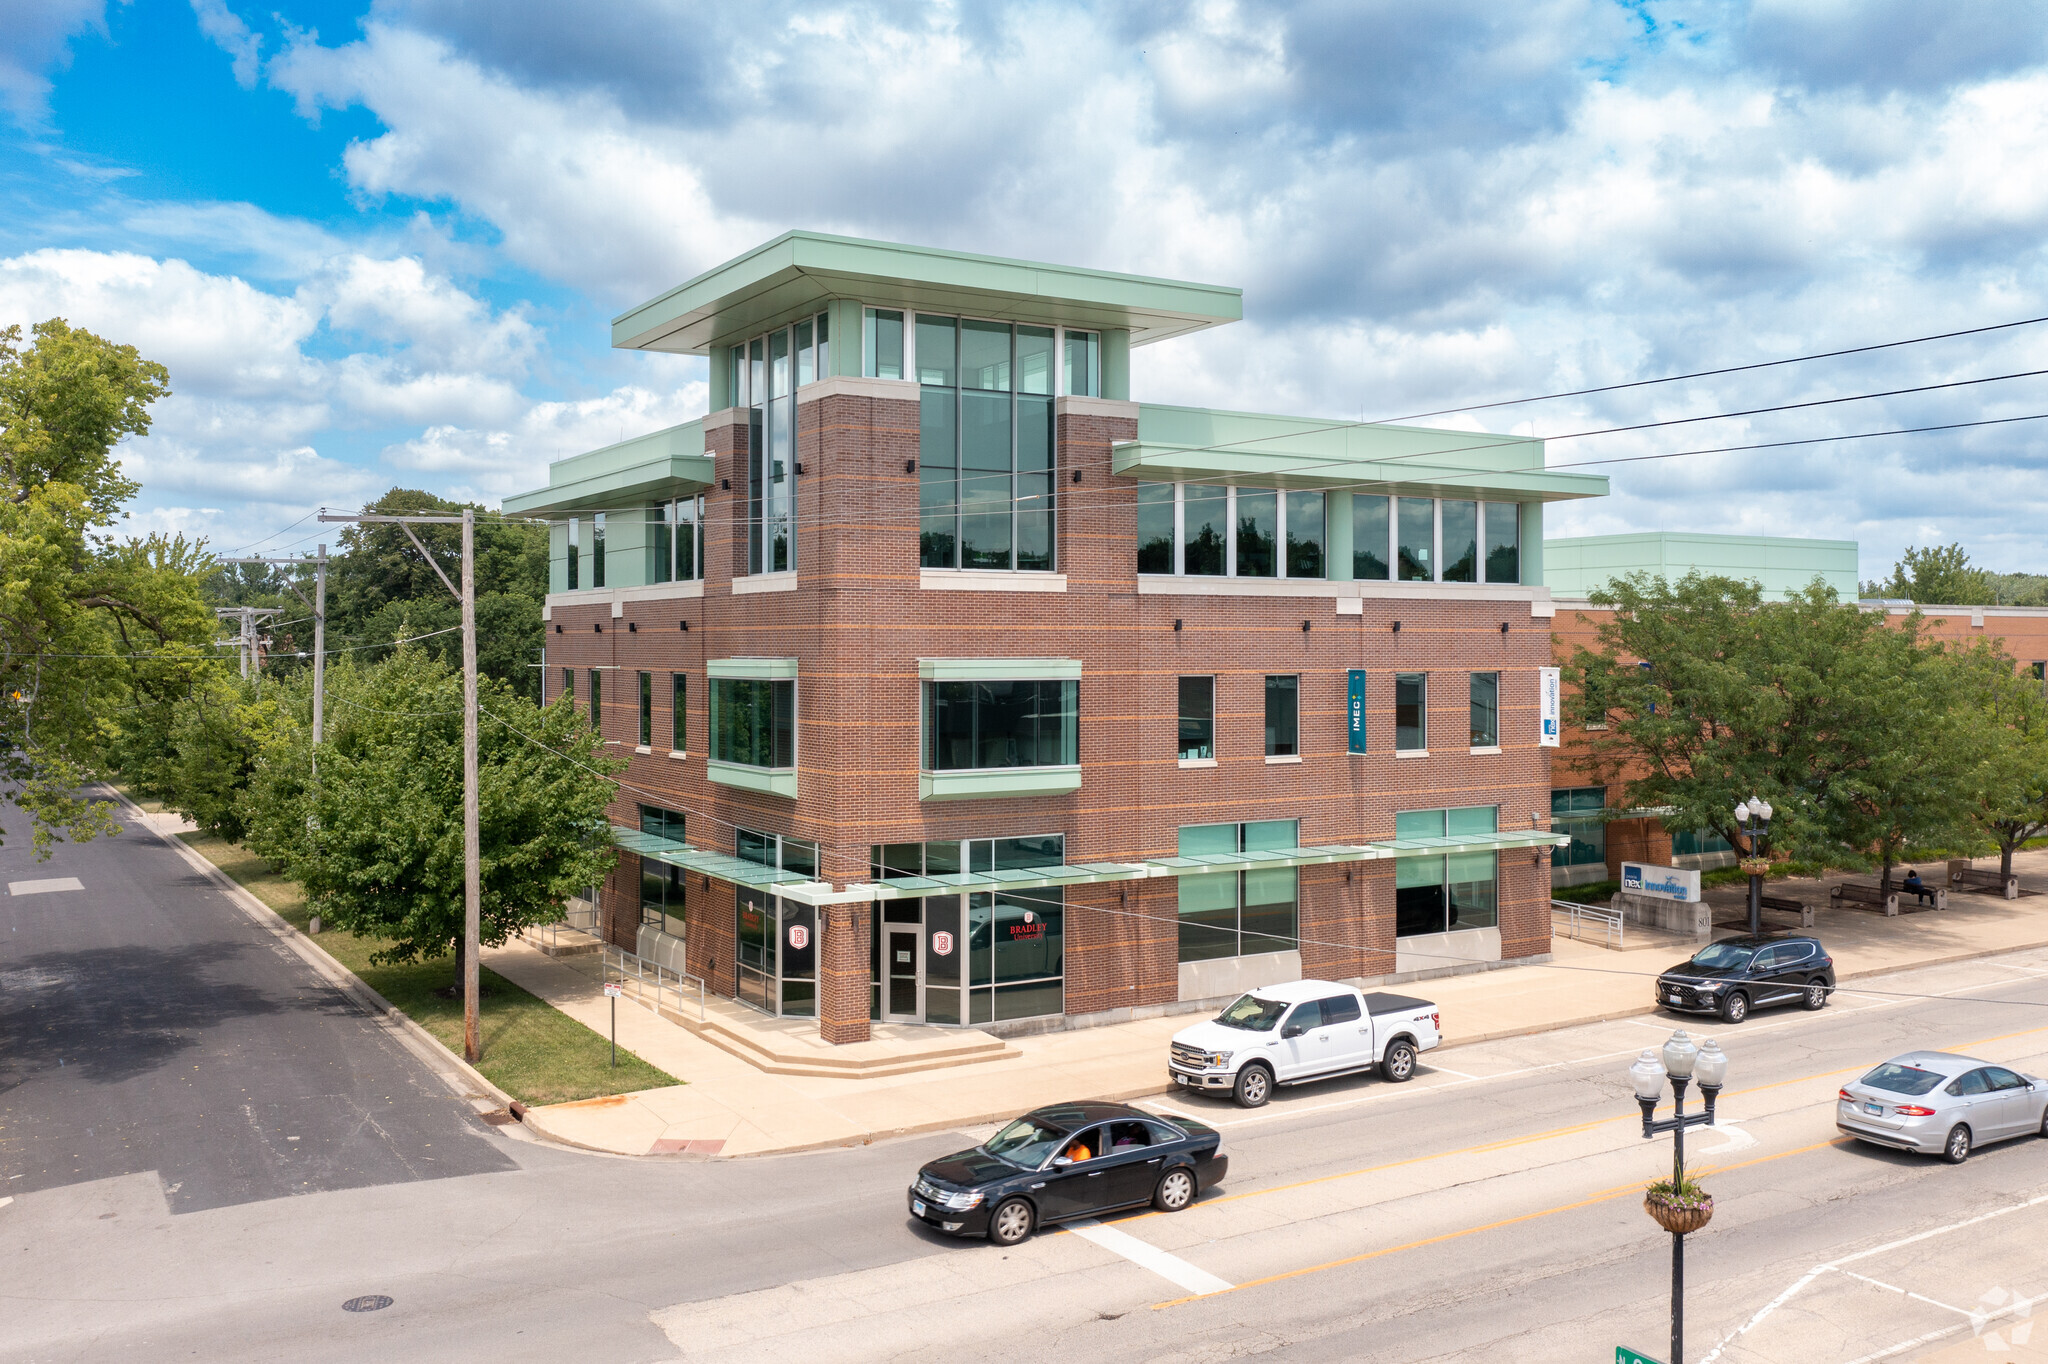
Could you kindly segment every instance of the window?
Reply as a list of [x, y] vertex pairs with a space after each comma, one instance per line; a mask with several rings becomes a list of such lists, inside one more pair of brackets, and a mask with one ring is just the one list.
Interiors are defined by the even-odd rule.
[[863, 373], [868, 377], [903, 379], [903, 337], [904, 319], [901, 311], [870, 309], [865, 310], [864, 318]]
[[1519, 556], [1519, 508], [1516, 503], [1489, 503], [1483, 505], [1486, 542], [1485, 580], [1490, 583], [1519, 583], [1521, 578]]
[[567, 532], [567, 561], [566, 582], [568, 590], [577, 590], [579, 586], [579, 537], [580, 523], [579, 518], [572, 517], [568, 519]]
[[602, 738], [603, 732], [602, 724], [601, 681], [601, 671], [596, 668], [588, 669], [588, 694], [591, 723]]
[[[1178, 878], [1179, 961], [1190, 962], [1298, 949], [1297, 872], [1286, 866], [1183, 875]], [[1181, 827], [1177, 849], [1183, 858], [1298, 848], [1298, 822], [1289, 820]]]
[[638, 720], [637, 743], [640, 748], [646, 749], [652, 747], [653, 717], [653, 674], [642, 670], [638, 675]]
[[920, 562], [922, 567], [997, 570], [1051, 571], [1054, 566], [1054, 439], [1051, 328], [917, 314], [915, 321], [915, 362], [920, 388]]
[[[819, 916], [814, 906], [784, 900], [771, 892], [742, 887], [736, 892], [735, 953], [737, 997], [773, 1014], [791, 1017], [814, 1017], [817, 1009], [817, 980]], [[819, 846], [814, 842], [738, 828], [735, 851], [741, 860], [796, 874], [808, 880], [817, 880]]]
[[1178, 755], [1181, 762], [1214, 760], [1214, 698], [1215, 678], [1208, 676], [1178, 678], [1178, 706], [1179, 726]]
[[711, 760], [765, 768], [787, 769], [795, 767], [795, 680], [789, 679], [712, 678], [710, 687], [711, 709]]
[[1674, 856], [1689, 855], [1700, 855], [1733, 852], [1733, 846], [1726, 838], [1715, 832], [1700, 830], [1683, 830], [1672, 833], [1672, 851]]
[[1470, 746], [1475, 749], [1499, 747], [1498, 711], [1499, 707], [1499, 672], [1470, 674]]
[[1072, 678], [985, 682], [925, 680], [924, 684], [924, 754], [926, 771], [1077, 765], [1078, 682]]
[[1551, 794], [1552, 827], [1555, 831], [1570, 835], [1572, 842], [1566, 847], [1553, 849], [1552, 867], [1605, 865], [1605, 824], [1600, 815], [1605, 806], [1605, 786], [1553, 790]]
[[2043, 686], [2044, 694], [2048, 694], [2048, 661], [2035, 661], [2030, 664], [2031, 677]]
[[1291, 491], [1285, 494], [1286, 510], [1286, 576], [1290, 578], [1320, 578], [1324, 576], [1324, 495], [1319, 491]]
[[1320, 491], [1277, 492], [1273, 490], [1196, 485], [1142, 484], [1138, 493], [1138, 572], [1145, 573], [1262, 578], [1323, 578], [1325, 574], [1325, 497]]
[[1327, 1026], [1357, 1021], [1363, 1016], [1356, 996], [1344, 995], [1326, 998], [1319, 1001], [1322, 1025]]
[[[1396, 936], [1410, 936], [1497, 926], [1497, 853], [1486, 851], [1433, 856], [1404, 856], [1396, 860]], [[1400, 812], [1396, 817], [1396, 839], [1491, 834], [1497, 830], [1498, 807], [1487, 806]]]
[[1100, 396], [1100, 342], [1098, 333], [1070, 331], [1064, 332], [1064, 393], [1075, 396]]
[[574, 685], [575, 673], [573, 669], [564, 667], [561, 671], [561, 695], [559, 699], [565, 699], [573, 705], [574, 699]]
[[1265, 751], [1267, 757], [1298, 756], [1299, 694], [1299, 677], [1295, 675], [1270, 675], [1265, 678]]
[[[880, 950], [884, 925], [922, 925], [924, 944], [923, 1016], [927, 1023], [972, 1024], [1063, 1013], [1064, 891], [1053, 887], [1016, 892], [927, 895], [921, 900], [890, 900], [876, 916], [871, 956], [875, 1016], [880, 1017], [884, 980]], [[871, 846], [871, 874], [877, 880], [1022, 870], [1062, 865], [1064, 858], [1064, 834]], [[891, 1014], [914, 1013], [892, 999]]]
[[1170, 574], [1174, 572], [1174, 550], [1175, 488], [1172, 484], [1142, 483], [1137, 490], [1138, 573]]
[[1395, 675], [1395, 724], [1397, 752], [1424, 752], [1427, 748], [1426, 715], [1426, 674], [1410, 673]]
[[595, 512], [591, 519], [591, 588], [602, 588], [606, 586], [605, 550], [606, 546], [606, 512]]
[[700, 530], [704, 520], [705, 500], [702, 495], [655, 502], [648, 507], [647, 583], [690, 581], [702, 578], [703, 548]]
[[[684, 869], [643, 854], [640, 859], [640, 922], [678, 937], [683, 936], [686, 927]], [[640, 831], [680, 843], [685, 842], [685, 818], [682, 813], [641, 804], [638, 808]]]
[[687, 735], [687, 674], [676, 673], [671, 675], [672, 693], [671, 722], [671, 750], [676, 753], [688, 752]]
[[1388, 552], [1390, 541], [1390, 497], [1378, 495], [1353, 494], [1352, 501], [1353, 537], [1353, 579], [1386, 581], [1390, 577]]
[[1398, 554], [1399, 579], [1403, 581], [1434, 581], [1435, 504], [1431, 499], [1398, 498]]
[[748, 573], [787, 572], [796, 569], [795, 509], [796, 505], [796, 475], [794, 467], [797, 413], [789, 327], [748, 342], [749, 441], [747, 471]]
[[1442, 580], [1448, 582], [1477, 582], [1479, 577], [1478, 546], [1478, 503], [1470, 501], [1445, 500], [1441, 502], [1442, 548]]

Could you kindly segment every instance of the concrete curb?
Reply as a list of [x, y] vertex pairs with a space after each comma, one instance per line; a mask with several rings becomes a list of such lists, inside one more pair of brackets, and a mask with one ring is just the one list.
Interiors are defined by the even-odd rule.
[[[376, 1021], [383, 1025], [457, 1096], [469, 1102], [479, 1114], [509, 1108], [514, 1100], [413, 1020], [388, 1001], [230, 876], [180, 839], [166, 835], [149, 824], [149, 815], [123, 792], [107, 786], [109, 793], [129, 810], [136, 826], [177, 853], [187, 864], [207, 878], [252, 921], [292, 950], [324, 979], [348, 995]], [[492, 1128], [523, 1140], [540, 1140], [540, 1134], [519, 1131], [520, 1123]]]

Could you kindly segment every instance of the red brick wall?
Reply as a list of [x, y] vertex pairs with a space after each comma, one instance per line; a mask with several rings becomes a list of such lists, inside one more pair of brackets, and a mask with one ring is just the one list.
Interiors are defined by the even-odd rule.
[[[720, 480], [709, 495], [704, 597], [628, 604], [615, 623], [607, 605], [556, 605], [548, 638], [551, 696], [563, 665], [577, 668], [580, 705], [588, 666], [607, 663], [604, 732], [630, 760], [615, 817], [631, 824], [642, 801], [685, 811], [692, 843], [731, 852], [735, 825], [817, 841], [825, 879], [867, 880], [870, 844], [1063, 832], [1069, 861], [1109, 861], [1173, 854], [1181, 824], [1298, 817], [1304, 844], [1390, 838], [1398, 809], [1499, 804], [1505, 829], [1548, 810], [1549, 754], [1536, 746], [1537, 668], [1551, 662], [1550, 631], [1521, 604], [1450, 591], [1425, 599], [1366, 599], [1362, 616], [1337, 616], [1331, 599], [1139, 595], [1135, 567], [1135, 482], [1108, 474], [1110, 441], [1135, 437], [1133, 420], [1071, 413], [1061, 416], [1059, 557], [1066, 593], [920, 590], [917, 557], [916, 401], [838, 394], [801, 405], [798, 591], [732, 596], [731, 578], [744, 561], [744, 425], [716, 424], [705, 435]], [[1052, 798], [919, 802], [919, 658], [1009, 656], [1080, 658], [1082, 789]], [[1067, 1000], [1069, 1014], [1173, 1001], [1178, 991], [1173, 882], [1161, 879], [1069, 890]], [[796, 802], [706, 782], [707, 658], [797, 656], [800, 784]], [[1303, 870], [1304, 965], [1323, 975], [1381, 974], [1392, 969], [1393, 878], [1387, 862]], [[1217, 676], [1217, 767], [1185, 770], [1177, 765], [1177, 677], [1199, 673]], [[1547, 875], [1515, 874], [1512, 854], [1502, 862], [1502, 935], [1517, 955], [1547, 950]], [[717, 882], [708, 897], [694, 876], [688, 889], [692, 964], [718, 960], [712, 981], [730, 991], [732, 889]], [[1265, 675], [1301, 674], [1301, 763], [1267, 765], [1263, 749]], [[1430, 671], [1430, 758], [1392, 756], [1394, 671]], [[1468, 671], [1500, 670], [1503, 754], [1467, 754]], [[1346, 753], [1346, 668], [1369, 668], [1369, 755]], [[666, 756], [668, 673], [689, 673], [690, 757]], [[656, 673], [655, 752], [635, 755], [638, 669]], [[859, 919], [856, 968], [827, 1010], [867, 1012], [867, 928]], [[834, 1018], [828, 1031], [854, 1033], [851, 1019]], [[638, 899], [630, 876], [615, 894]]]

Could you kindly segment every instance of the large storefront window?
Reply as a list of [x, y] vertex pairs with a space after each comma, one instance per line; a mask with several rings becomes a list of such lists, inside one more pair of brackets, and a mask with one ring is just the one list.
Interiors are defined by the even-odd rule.
[[1138, 490], [1138, 573], [1259, 578], [1322, 579], [1326, 574], [1324, 548], [1326, 541], [1324, 493], [1317, 491], [1278, 492], [1265, 489], [1142, 483]]
[[1445, 499], [1394, 497], [1357, 493], [1352, 498], [1353, 577], [1360, 581], [1387, 580], [1511, 584], [1520, 582], [1519, 504]]
[[[878, 1020], [935, 1024], [978, 1024], [1058, 1014], [1064, 1011], [1064, 892], [1055, 887], [998, 893], [940, 894], [878, 902], [871, 948], [872, 1012]], [[986, 873], [1061, 865], [1064, 854], [1064, 835], [877, 845], [871, 850], [873, 876], [880, 882], [972, 872]]]
[[795, 680], [787, 679], [713, 678], [710, 682], [711, 716], [711, 758], [716, 761], [773, 769], [786, 769], [795, 766]]
[[[816, 1017], [819, 916], [813, 906], [782, 899], [769, 892], [740, 886], [737, 890], [735, 965], [738, 998], [768, 1012], [791, 1017]], [[741, 829], [736, 834], [736, 854], [743, 860], [817, 879], [818, 847], [812, 842]]]
[[797, 419], [796, 389], [830, 372], [829, 314], [819, 314], [730, 348], [731, 366], [726, 397], [731, 405], [748, 409], [749, 440], [746, 482], [748, 529], [747, 572], [757, 574], [796, 569]]
[[[1497, 926], [1497, 854], [1491, 851], [1434, 856], [1405, 856], [1396, 861], [1396, 935], [1411, 936]], [[1401, 812], [1396, 815], [1396, 839], [1486, 834], [1498, 831], [1498, 807], [1486, 806]]]
[[1058, 766], [1070, 766], [1078, 763], [1078, 682], [1072, 678], [986, 682], [924, 681], [924, 770], [937, 771]]
[[650, 584], [701, 579], [703, 575], [703, 541], [701, 533], [705, 511], [705, 498], [700, 495], [652, 503], [648, 510], [647, 572], [644, 581]]
[[1599, 816], [1605, 807], [1606, 791], [1604, 786], [1552, 790], [1552, 824], [1555, 831], [1570, 835], [1572, 842], [1567, 846], [1553, 850], [1553, 868], [1605, 865], [1605, 824]]
[[[684, 937], [686, 924], [685, 879], [683, 869], [644, 855], [640, 858], [641, 872], [640, 897], [640, 922], [676, 937]], [[682, 813], [641, 804], [638, 808], [640, 831], [681, 843], [685, 841], [685, 818]]]
[[[1298, 879], [1294, 867], [1182, 875], [1178, 879], [1179, 961], [1187, 962], [1292, 950], [1298, 947]], [[1178, 851], [1182, 857], [1289, 849], [1299, 847], [1298, 820], [1184, 826], [1179, 830]]]
[[1054, 566], [1054, 336], [1053, 329], [920, 314], [915, 318], [914, 359], [921, 397], [919, 469], [921, 518], [920, 564], [930, 568], [1051, 571]]

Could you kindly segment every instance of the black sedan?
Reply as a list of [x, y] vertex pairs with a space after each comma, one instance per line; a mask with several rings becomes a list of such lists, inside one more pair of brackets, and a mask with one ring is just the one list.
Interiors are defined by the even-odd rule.
[[1836, 983], [1832, 960], [1817, 939], [1806, 937], [1738, 937], [1725, 938], [1702, 949], [1692, 958], [1661, 973], [1655, 986], [1657, 1003], [1678, 1011], [1717, 1014], [1728, 1023], [1740, 1023], [1754, 1007], [1797, 1001], [1808, 1010], [1822, 1009]]
[[1000, 1245], [1017, 1245], [1038, 1226], [1148, 1204], [1166, 1212], [1180, 1211], [1224, 1178], [1228, 1165], [1217, 1130], [1187, 1118], [1167, 1119], [1117, 1103], [1074, 1103], [1041, 1108], [1010, 1122], [983, 1145], [928, 1162], [906, 1195], [911, 1214], [934, 1229], [963, 1236], [985, 1236]]

